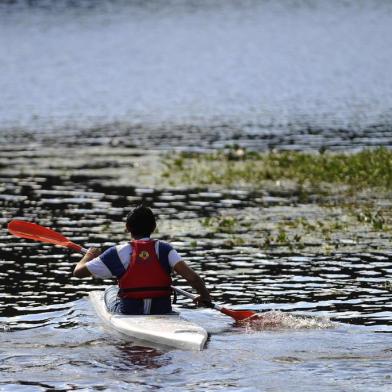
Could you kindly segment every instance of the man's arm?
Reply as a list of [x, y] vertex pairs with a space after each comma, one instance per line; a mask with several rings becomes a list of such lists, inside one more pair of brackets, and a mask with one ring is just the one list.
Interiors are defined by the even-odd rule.
[[200, 296], [195, 301], [198, 306], [203, 305], [203, 302], [211, 302], [211, 298], [209, 292], [204, 283], [204, 282], [196, 272], [183, 261], [180, 261], [174, 265], [174, 271], [180, 275], [198, 292]]
[[100, 249], [96, 248], [89, 248], [87, 252], [83, 257], [77, 264], [73, 272], [73, 276], [77, 277], [78, 278], [82, 278], [91, 276], [91, 274], [86, 265], [87, 262], [99, 256], [101, 253]]

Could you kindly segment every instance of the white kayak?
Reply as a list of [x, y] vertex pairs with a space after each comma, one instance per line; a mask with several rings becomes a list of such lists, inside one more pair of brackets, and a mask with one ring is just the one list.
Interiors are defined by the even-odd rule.
[[103, 321], [107, 325], [119, 332], [137, 339], [162, 345], [189, 350], [202, 350], [206, 342], [208, 335], [204, 328], [182, 318], [178, 313], [174, 313], [165, 315], [127, 315], [113, 314], [108, 312], [103, 299], [103, 291], [93, 291], [89, 293], [90, 299], [98, 315]]

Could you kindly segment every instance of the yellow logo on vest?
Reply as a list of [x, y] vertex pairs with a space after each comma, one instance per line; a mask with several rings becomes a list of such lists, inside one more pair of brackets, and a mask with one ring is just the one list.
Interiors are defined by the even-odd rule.
[[138, 256], [140, 256], [138, 257], [145, 261], [147, 259], [150, 257], [149, 253], [147, 251], [143, 251], [141, 252], [140, 252]]

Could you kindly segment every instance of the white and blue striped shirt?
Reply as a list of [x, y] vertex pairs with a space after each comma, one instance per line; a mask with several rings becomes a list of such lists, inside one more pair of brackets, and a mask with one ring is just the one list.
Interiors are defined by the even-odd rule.
[[[128, 267], [131, 259], [132, 251], [132, 244], [129, 242], [109, 248], [99, 256], [86, 263], [86, 266], [92, 275], [95, 277], [104, 279], [109, 278], [117, 278], [121, 277]], [[170, 244], [162, 241], [155, 241], [155, 249], [159, 259], [163, 265], [167, 265], [170, 270], [181, 260], [181, 256], [177, 252]], [[150, 238], [143, 238], [143, 240], [147, 240]]]

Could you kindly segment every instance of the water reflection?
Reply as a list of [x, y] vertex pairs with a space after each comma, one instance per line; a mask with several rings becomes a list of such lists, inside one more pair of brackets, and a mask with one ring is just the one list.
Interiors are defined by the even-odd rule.
[[[144, 346], [132, 345], [128, 342], [121, 345], [116, 345], [116, 348], [120, 351], [119, 355], [115, 355], [114, 362], [118, 362], [123, 364], [125, 370], [131, 368], [138, 367], [142, 367], [148, 369], [157, 369], [163, 366], [167, 366], [170, 362], [169, 358], [164, 356], [163, 352], [153, 348]], [[147, 346], [151, 346], [151, 344], [147, 342]]]

